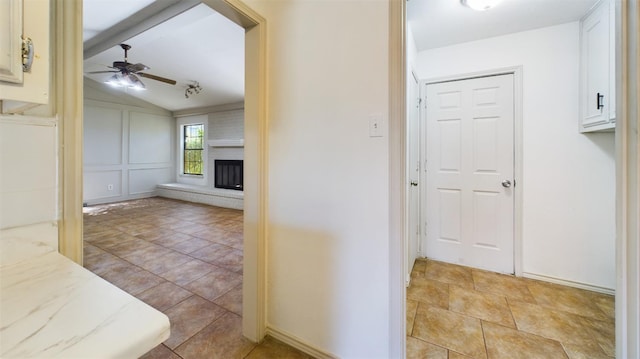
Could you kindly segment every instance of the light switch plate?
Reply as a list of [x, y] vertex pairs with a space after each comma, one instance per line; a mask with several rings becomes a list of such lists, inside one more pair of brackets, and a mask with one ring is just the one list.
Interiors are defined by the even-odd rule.
[[385, 128], [384, 127], [383, 119], [381, 114], [370, 114], [369, 117], [369, 136], [372, 137], [383, 137]]

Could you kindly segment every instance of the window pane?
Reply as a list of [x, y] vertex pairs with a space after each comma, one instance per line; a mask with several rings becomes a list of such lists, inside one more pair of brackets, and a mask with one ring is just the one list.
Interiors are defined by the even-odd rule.
[[183, 173], [186, 174], [199, 175], [203, 175], [203, 160], [204, 138], [204, 124], [198, 124], [194, 125], [184, 125], [184, 137], [183, 141], [184, 151]]

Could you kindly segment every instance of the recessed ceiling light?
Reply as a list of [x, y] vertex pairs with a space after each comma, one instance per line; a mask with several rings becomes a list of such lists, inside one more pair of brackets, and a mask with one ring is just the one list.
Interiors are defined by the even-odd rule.
[[497, 5], [501, 0], [461, 0], [461, 3], [466, 6], [474, 10], [479, 11], [485, 11]]

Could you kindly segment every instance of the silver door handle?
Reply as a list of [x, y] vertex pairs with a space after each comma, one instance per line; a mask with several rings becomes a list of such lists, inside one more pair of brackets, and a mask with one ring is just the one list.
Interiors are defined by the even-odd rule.
[[503, 180], [501, 183], [503, 187], [507, 188], [511, 187], [511, 181], [509, 180]]
[[418, 186], [418, 182], [416, 181], [412, 181], [410, 182], [411, 186]]

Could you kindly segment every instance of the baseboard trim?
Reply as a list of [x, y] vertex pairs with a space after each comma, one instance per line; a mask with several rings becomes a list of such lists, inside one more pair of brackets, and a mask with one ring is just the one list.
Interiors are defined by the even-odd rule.
[[338, 357], [317, 348], [288, 332], [273, 327], [267, 326], [266, 330], [266, 334], [284, 343], [309, 355], [315, 358], [322, 359], [337, 359]]
[[527, 272], [523, 272], [522, 277], [553, 283], [592, 291], [611, 295], [615, 295], [615, 289], [608, 288], [574, 281], [559, 278], [551, 276], [543, 275]]

